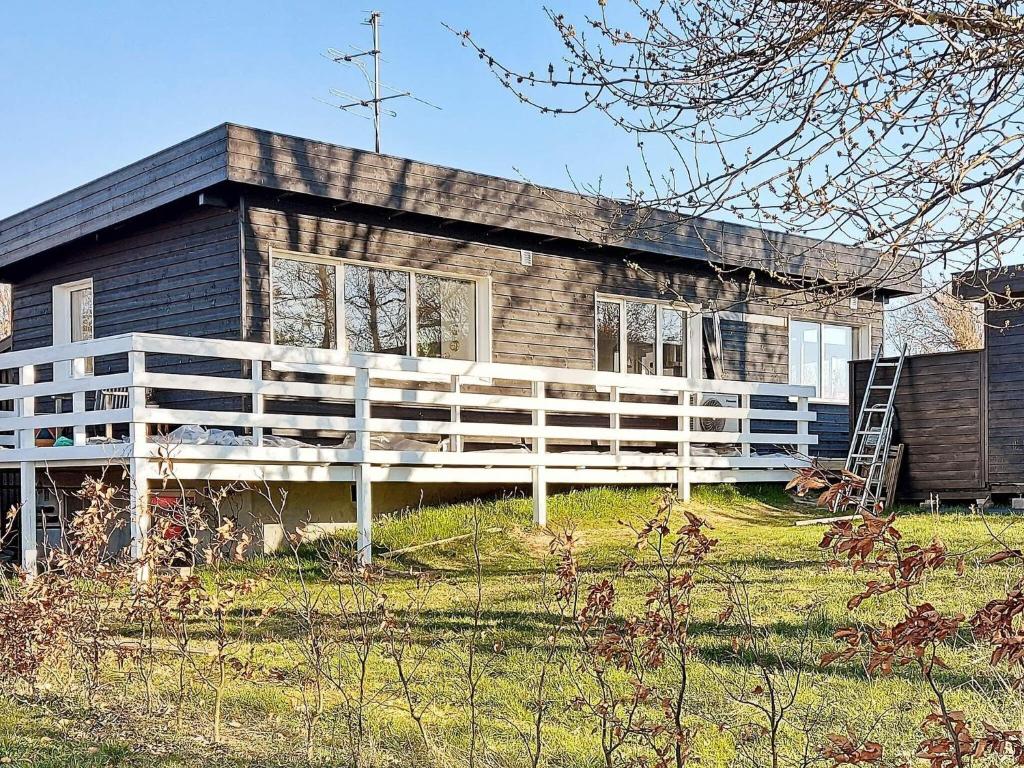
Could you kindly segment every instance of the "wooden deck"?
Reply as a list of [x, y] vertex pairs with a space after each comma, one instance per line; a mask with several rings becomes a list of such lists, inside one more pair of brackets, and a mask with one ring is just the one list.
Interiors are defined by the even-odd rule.
[[[7, 448], [0, 450], [0, 468], [21, 470], [22, 561], [30, 569], [35, 567], [35, 491], [38, 469], [122, 465], [130, 472], [133, 502], [132, 537], [136, 542], [150, 523], [146, 499], [150, 482], [169, 467], [180, 480], [278, 482], [346, 481], [356, 485], [359, 546], [368, 559], [374, 482], [523, 484], [533, 487], [534, 523], [545, 525], [547, 484], [673, 484], [686, 499], [693, 483], [785, 481], [818, 439], [808, 429], [816, 415], [808, 405], [814, 388], [730, 381], [715, 381], [293, 348], [246, 342], [140, 334], [124, 335], [0, 355], [0, 369], [18, 369], [18, 384], [5, 387], [3, 397], [14, 406], [0, 418], [0, 433]], [[205, 444], [182, 425], [231, 430], [230, 444]], [[701, 391], [739, 395], [739, 407], [695, 406]], [[189, 366], [213, 359], [230, 363], [216, 368], [239, 370], [238, 376], [192, 374]], [[69, 435], [72, 444], [62, 447], [36, 445], [40, 429]], [[206, 404], [212, 391], [239, 405], [218, 410], [189, 407], [190, 398]], [[789, 408], [751, 408], [751, 397], [778, 396], [792, 401]], [[107, 409], [97, 391], [126, 390], [126, 402]], [[78, 376], [46, 381], [56, 364], [67, 360]], [[730, 431], [701, 431], [699, 419], [721, 419]], [[85, 358], [93, 358], [96, 375], [84, 376]], [[778, 431], [757, 431], [752, 423], [775, 425]], [[714, 446], [731, 446], [720, 454]]]

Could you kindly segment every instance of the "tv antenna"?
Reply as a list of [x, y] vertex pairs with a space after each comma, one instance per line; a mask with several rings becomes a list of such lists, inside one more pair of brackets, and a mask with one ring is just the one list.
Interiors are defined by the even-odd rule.
[[[382, 115], [393, 117], [398, 115], [394, 110], [382, 108], [383, 102], [404, 98], [408, 98], [436, 109], [441, 110], [438, 106], [415, 96], [409, 91], [402, 90], [383, 83], [380, 78], [381, 66], [380, 28], [381, 12], [373, 10], [364, 24], [371, 26], [372, 33], [372, 47], [366, 51], [353, 48], [354, 52], [346, 52], [331, 48], [326, 51], [326, 57], [337, 63], [355, 66], [362, 73], [372, 94], [372, 98], [362, 98], [338, 89], [331, 89], [332, 96], [345, 100], [339, 104], [324, 101], [329, 105], [347, 112], [353, 112], [364, 118], [370, 117], [357, 111], [370, 108], [374, 124], [375, 152], [381, 153], [381, 129]], [[372, 57], [372, 76], [362, 60], [367, 57]], [[382, 95], [382, 88], [389, 92]]]

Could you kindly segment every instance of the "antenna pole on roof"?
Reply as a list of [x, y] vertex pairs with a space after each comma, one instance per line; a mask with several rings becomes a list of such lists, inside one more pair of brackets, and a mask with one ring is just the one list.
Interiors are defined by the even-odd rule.
[[375, 153], [381, 153], [381, 109], [380, 86], [380, 52], [379, 31], [381, 15], [379, 11], [372, 11], [369, 18], [369, 22], [372, 28], [373, 37], [374, 65], [374, 76], [373, 80], [374, 92], [374, 101]]
[[[372, 98], [364, 99], [333, 88], [331, 94], [344, 100], [341, 104], [324, 102], [344, 111], [352, 111], [364, 108], [372, 108], [372, 118], [374, 122], [374, 146], [377, 153], [381, 153], [381, 124], [383, 115], [396, 116], [396, 111], [382, 109], [383, 102], [395, 99], [409, 98], [436, 109], [441, 108], [415, 96], [410, 91], [402, 91], [382, 83], [380, 75], [381, 65], [380, 26], [381, 12], [373, 10], [364, 24], [370, 25], [372, 32], [372, 49], [347, 53], [330, 48], [325, 55], [335, 62], [354, 66], [361, 71], [372, 91]], [[372, 76], [367, 71], [360, 58], [372, 56], [373, 62]], [[382, 87], [390, 92], [382, 95]]]

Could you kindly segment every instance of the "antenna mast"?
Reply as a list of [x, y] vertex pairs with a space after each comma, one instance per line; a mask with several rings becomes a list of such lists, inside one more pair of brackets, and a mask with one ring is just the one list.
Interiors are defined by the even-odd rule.
[[372, 11], [369, 18], [369, 22], [371, 26], [373, 35], [374, 85], [374, 101], [375, 153], [381, 153], [381, 108], [380, 85], [380, 55], [379, 32], [381, 15], [379, 11]]
[[[372, 49], [347, 53], [330, 48], [325, 55], [334, 62], [356, 66], [364, 76], [373, 94], [372, 98], [365, 99], [354, 96], [338, 89], [332, 89], [331, 94], [346, 101], [340, 104], [324, 102], [344, 111], [352, 111], [362, 108], [372, 108], [372, 118], [374, 122], [374, 146], [377, 153], [381, 153], [381, 131], [382, 115], [397, 116], [395, 111], [382, 109], [383, 102], [406, 97], [436, 109], [441, 108], [417, 97], [408, 91], [402, 91], [382, 83], [380, 75], [381, 67], [380, 24], [381, 12], [374, 9], [364, 23], [370, 26], [372, 31]], [[372, 78], [360, 59], [372, 55], [373, 63]], [[382, 96], [382, 87], [390, 92]]]

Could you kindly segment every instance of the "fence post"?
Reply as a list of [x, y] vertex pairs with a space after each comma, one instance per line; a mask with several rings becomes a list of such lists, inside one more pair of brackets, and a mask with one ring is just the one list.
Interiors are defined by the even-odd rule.
[[[691, 430], [691, 416], [685, 415], [679, 417], [677, 421], [678, 430], [683, 433], [683, 439], [676, 448], [679, 456], [679, 466], [677, 470], [677, 498], [684, 503], [691, 501], [691, 481], [690, 477], [691, 471], [691, 448], [689, 434]], [[687, 391], [680, 391], [677, 397], [679, 404], [688, 408], [691, 403], [691, 393]]]
[[536, 432], [533, 442], [534, 453], [537, 461], [532, 470], [533, 490], [533, 521], [535, 526], [542, 527], [546, 525], [547, 519], [547, 486], [545, 461], [546, 457], [546, 439], [543, 434], [546, 423], [546, 410], [543, 403], [546, 393], [545, 382], [536, 380], [532, 384], [532, 393], [533, 397], [542, 401], [541, 405], [534, 407], [532, 419]]
[[20, 463], [20, 487], [21, 507], [20, 511], [21, 563], [22, 567], [29, 577], [33, 577], [37, 574], [38, 552], [36, 481], [36, 463], [29, 461]]
[[[128, 389], [128, 408], [130, 413], [129, 430], [129, 473], [131, 516], [131, 554], [134, 559], [139, 560], [144, 556], [144, 548], [151, 524], [151, 512], [149, 504], [149, 460], [147, 455], [148, 422], [137, 420], [146, 407], [146, 389], [135, 385], [136, 377], [146, 370], [145, 351], [134, 350], [128, 351], [128, 371], [131, 383]], [[148, 568], [140, 564], [137, 574], [139, 580], [149, 579]]]
[[[19, 430], [17, 434], [17, 447], [23, 450], [35, 448], [35, 430], [30, 427]], [[35, 415], [35, 396], [25, 396], [19, 399], [18, 415], [22, 417], [30, 417]], [[36, 370], [34, 365], [26, 365], [19, 368], [19, 385], [30, 385], [36, 383]]]
[[130, 412], [129, 431], [129, 439], [132, 456], [136, 456], [139, 450], [138, 446], [146, 442], [147, 438], [147, 422], [138, 422], [136, 418], [141, 410], [145, 409], [146, 403], [145, 388], [136, 386], [135, 382], [137, 375], [146, 372], [145, 352], [133, 350], [128, 353], [128, 368], [131, 384], [128, 388], [128, 408]]
[[[797, 430], [798, 438], [807, 438], [809, 435], [809, 421], [802, 417], [797, 421]], [[797, 407], [799, 411], [803, 412], [808, 410], [809, 406], [809, 398], [805, 396], [797, 398]], [[801, 453], [805, 455], [809, 455], [809, 443], [805, 441], [798, 444], [798, 448]]]
[[370, 435], [368, 424], [371, 414], [369, 395], [370, 382], [369, 368], [359, 366], [356, 370], [354, 392], [354, 415], [356, 420], [355, 445], [357, 453], [357, 464], [355, 472], [356, 490], [357, 550], [359, 561], [366, 566], [372, 563], [372, 497], [371, 466], [368, 460], [370, 448]]
[[[621, 415], [618, 411], [611, 415], [610, 422], [610, 427], [617, 433], [621, 426]], [[610, 386], [609, 402], [617, 404], [621, 402], [620, 395], [620, 391], [618, 386]], [[621, 442], [617, 439], [613, 439], [610, 444], [610, 451], [614, 454], [619, 454], [621, 449]]]
[[[463, 442], [462, 435], [452, 433], [449, 438], [450, 450], [455, 452], [459, 452], [463, 450]], [[461, 377], [457, 374], [451, 375], [451, 391], [457, 395], [461, 391]], [[450, 408], [451, 414], [451, 422], [456, 425], [460, 423], [461, 419], [461, 406], [455, 405]]]
[[[72, 393], [72, 414], [82, 414], [85, 410], [85, 391], [77, 391]], [[76, 380], [80, 379], [86, 375], [86, 358], [76, 358], [72, 360], [72, 380]], [[72, 428], [73, 441], [74, 445], [86, 445], [86, 426], [75, 424]]]
[[[748, 417], [740, 420], [740, 432], [744, 434], [749, 434], [751, 429], [751, 421]], [[741, 394], [739, 400], [741, 408], [750, 409], [751, 397], [749, 394]], [[744, 440], [741, 444], [741, 456], [748, 457], [751, 455], [751, 446], [748, 440]]]
[[[257, 417], [263, 415], [264, 411], [264, 401], [262, 392], [263, 376], [263, 361], [260, 359], [251, 360], [251, 377], [253, 390], [251, 411], [252, 415]], [[264, 442], [264, 428], [261, 426], [253, 426], [252, 431], [254, 446], [262, 446]]]
[[[20, 517], [21, 563], [23, 568], [31, 577], [37, 573], [38, 553], [36, 481], [36, 464], [31, 461], [22, 461], [20, 465], [20, 492], [21, 504]], [[31, 428], [22, 428], [15, 433], [15, 446], [21, 450], [33, 450], [35, 446], [35, 430]], [[16, 415], [20, 417], [30, 417], [35, 415], [35, 396], [22, 396], [15, 404]], [[21, 386], [35, 384], [35, 365], [20, 366], [18, 382]]]

